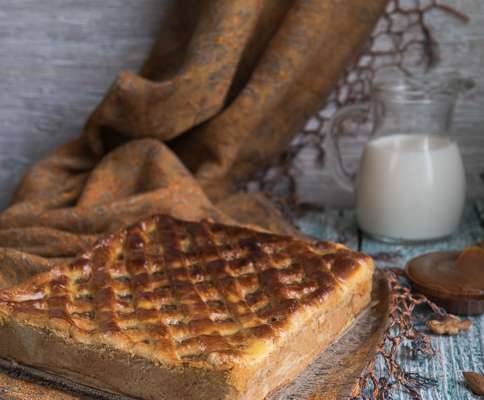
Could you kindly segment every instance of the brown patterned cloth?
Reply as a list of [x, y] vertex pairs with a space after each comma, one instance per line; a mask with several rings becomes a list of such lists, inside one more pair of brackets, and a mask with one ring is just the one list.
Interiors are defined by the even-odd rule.
[[129, 72], [121, 73], [100, 104], [92, 114], [79, 138], [62, 146], [32, 167], [15, 192], [10, 207], [0, 214], [0, 287], [12, 285], [39, 271], [73, 257], [103, 235], [151, 214], [162, 213], [189, 220], [208, 218], [221, 222], [254, 225], [276, 232], [291, 233], [295, 232], [261, 195], [235, 195], [237, 184], [268, 163], [283, 151], [306, 117], [316, 110], [364, 44], [388, 0], [350, 0], [342, 1], [310, 0], [217, 0], [206, 1], [184, 0], [175, 2], [154, 48], [139, 75]]

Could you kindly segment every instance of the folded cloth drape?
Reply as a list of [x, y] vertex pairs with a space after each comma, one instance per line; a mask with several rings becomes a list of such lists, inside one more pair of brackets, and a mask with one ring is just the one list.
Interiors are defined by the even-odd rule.
[[79, 138], [60, 147], [30, 169], [15, 192], [10, 206], [0, 214], [0, 287], [12, 285], [29, 276], [73, 257], [102, 236], [150, 214], [167, 213], [183, 219], [196, 220], [207, 218], [226, 223], [255, 225], [275, 232], [295, 234], [294, 230], [262, 195], [236, 194], [240, 183], [262, 168], [283, 151], [308, 115], [316, 110], [367, 40], [379, 16], [383, 13], [387, 0], [353, 0], [337, 1], [315, 0], [212, 0], [204, 2], [185, 0], [173, 2], [156, 44], [139, 74], [122, 72], [87, 122]]

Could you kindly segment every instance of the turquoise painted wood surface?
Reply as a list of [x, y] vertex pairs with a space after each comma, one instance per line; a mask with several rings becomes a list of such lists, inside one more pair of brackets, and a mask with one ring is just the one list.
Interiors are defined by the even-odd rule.
[[[448, 239], [429, 244], [412, 246], [387, 244], [374, 241], [360, 234], [356, 226], [353, 210], [328, 210], [324, 212], [310, 212], [304, 215], [298, 222], [299, 227], [307, 234], [321, 239], [338, 241], [352, 248], [365, 252], [373, 257], [379, 267], [403, 267], [408, 260], [420, 254], [440, 250], [458, 250], [475, 243], [484, 240], [484, 201], [469, 204], [465, 211], [461, 225], [457, 233]], [[455, 337], [448, 337], [432, 336], [432, 341], [436, 354], [434, 358], [413, 360], [401, 355], [400, 361], [408, 371], [417, 372], [421, 375], [436, 380], [436, 385], [422, 390], [421, 393], [424, 400], [475, 400], [482, 398], [472, 394], [465, 385], [462, 375], [462, 371], [473, 371], [484, 373], [484, 316], [471, 318], [474, 324], [470, 331]], [[392, 399], [397, 400], [405, 400], [411, 398], [407, 393], [398, 393]]]

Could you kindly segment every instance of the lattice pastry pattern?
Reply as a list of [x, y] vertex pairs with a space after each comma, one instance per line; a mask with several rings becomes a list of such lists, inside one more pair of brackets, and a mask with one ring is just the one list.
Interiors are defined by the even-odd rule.
[[199, 223], [180, 221], [167, 216], [154, 216], [97, 243], [94, 248], [69, 265], [51, 270], [18, 287], [0, 293], [0, 310], [5, 307], [35, 325], [59, 332], [80, 342], [92, 344], [107, 343], [135, 354], [153, 357], [163, 362], [226, 364], [242, 356], [258, 356], [266, 351], [265, 346], [282, 336], [294, 319], [305, 315], [305, 311], [325, 300], [331, 292], [345, 290], [345, 278], [368, 262], [368, 257], [337, 244], [326, 242], [306, 242], [286, 237], [203, 221]]

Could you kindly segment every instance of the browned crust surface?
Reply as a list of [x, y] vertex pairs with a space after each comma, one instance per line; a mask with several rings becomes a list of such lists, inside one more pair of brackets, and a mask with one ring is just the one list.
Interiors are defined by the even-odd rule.
[[[47, 332], [10, 320], [0, 328], [0, 341], [6, 348], [2, 355], [26, 365], [31, 365], [52, 374], [108, 392], [120, 393], [144, 399], [250, 399], [263, 399], [263, 394], [275, 391], [274, 382], [278, 382], [281, 387], [296, 377], [312, 360], [344, 331], [352, 321], [355, 313], [365, 307], [368, 302], [366, 294], [360, 293], [350, 298], [351, 302], [313, 319], [310, 324], [296, 334], [288, 344], [272, 354], [264, 363], [264, 367], [259, 369], [245, 393], [235, 393], [232, 387], [227, 384], [227, 376], [221, 373], [200, 369], [178, 368], [169, 368], [155, 364], [143, 358], [129, 356], [127, 353], [101, 347], [89, 346], [66, 342], [60, 338]], [[193, 396], [195, 387], [197, 396]], [[327, 329], [320, 329], [322, 324]], [[277, 370], [274, 365], [280, 366]]]
[[52, 371], [89, 385], [144, 398], [259, 399], [297, 374], [324, 348], [335, 339], [369, 301], [373, 264], [368, 257], [336, 244], [298, 241], [290, 238], [207, 222], [191, 223], [156, 215], [102, 241], [76, 261], [43, 274], [20, 286], [0, 293], [1, 342], [10, 343], [0, 349], [0, 355]]

